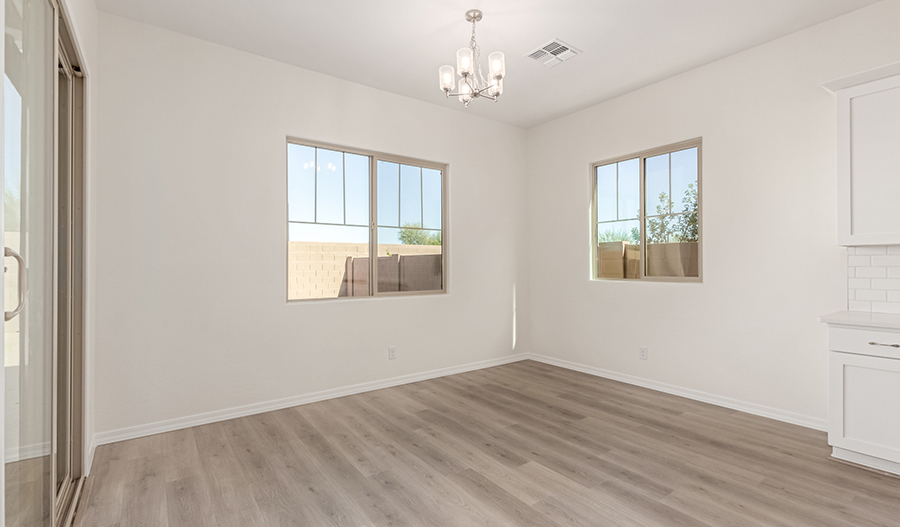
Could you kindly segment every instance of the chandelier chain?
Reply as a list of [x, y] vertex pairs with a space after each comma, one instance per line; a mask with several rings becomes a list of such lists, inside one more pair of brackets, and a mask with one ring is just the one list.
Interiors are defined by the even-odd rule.
[[480, 48], [477, 43], [476, 38], [476, 24], [477, 20], [472, 20], [472, 34], [469, 48], [470, 47], [473, 52], [474, 68], [474, 86], [470, 85], [473, 91], [479, 91], [485, 89], [488, 84], [482, 70], [480, 56]]

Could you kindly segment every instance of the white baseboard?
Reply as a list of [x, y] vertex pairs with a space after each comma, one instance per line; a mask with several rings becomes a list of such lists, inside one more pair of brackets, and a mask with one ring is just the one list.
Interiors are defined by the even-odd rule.
[[5, 462], [7, 463], [26, 460], [39, 457], [48, 456], [51, 450], [51, 446], [49, 442], [39, 444], [16, 447], [9, 448], [5, 450]]
[[525, 353], [473, 363], [364, 383], [281, 399], [199, 414], [104, 432], [97, 433], [92, 437], [88, 455], [88, 472], [97, 446], [270, 411], [436, 378], [526, 360], [532, 360], [559, 367], [589, 374], [744, 412], [822, 431], [828, 429], [826, 420], [733, 399], [611, 371], [532, 353]]
[[499, 358], [380, 380], [290, 397], [276, 400], [220, 410], [163, 421], [97, 433], [92, 438], [89, 456], [93, 460], [93, 451], [97, 446], [191, 427], [321, 401], [445, 376], [477, 370], [520, 361], [528, 358], [527, 354], [518, 354]]
[[95, 452], [97, 447], [97, 438], [96, 434], [91, 437], [90, 442], [88, 449], [84, 467], [83, 476], [86, 477], [90, 476], [93, 461]]
[[528, 359], [596, 376], [626, 383], [715, 405], [822, 431], [826, 431], [828, 426], [827, 420], [738, 400], [633, 376], [532, 353], [529, 353]]
[[896, 476], [900, 474], [900, 463], [871, 456], [837, 447], [833, 447], [832, 457], [836, 459], [848, 462], [891, 474]]

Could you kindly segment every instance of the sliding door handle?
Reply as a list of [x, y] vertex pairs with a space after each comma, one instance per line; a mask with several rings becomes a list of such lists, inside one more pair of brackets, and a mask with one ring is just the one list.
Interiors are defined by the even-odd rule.
[[9, 321], [20, 313], [24, 306], [26, 289], [27, 287], [27, 274], [24, 260], [17, 252], [8, 247], [5, 247], [4, 256], [7, 257], [12, 257], [16, 259], [18, 263], [18, 303], [14, 311], [6, 311], [4, 314], [5, 321]]

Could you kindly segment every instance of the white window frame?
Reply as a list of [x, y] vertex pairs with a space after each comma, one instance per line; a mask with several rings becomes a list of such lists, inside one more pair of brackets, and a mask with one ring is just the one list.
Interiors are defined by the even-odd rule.
[[[703, 283], [703, 195], [702, 186], [703, 158], [702, 137], [688, 140], [609, 159], [591, 164], [589, 173], [591, 194], [590, 206], [591, 236], [590, 266], [591, 270], [591, 280], [596, 281], [649, 282], [674, 282]], [[645, 171], [647, 158], [697, 147], [698, 237], [698, 277], [646, 276], [646, 270], [646, 218]], [[596, 169], [599, 167], [633, 159], [639, 159], [639, 191], [640, 211], [638, 219], [640, 227], [640, 274], [638, 278], [603, 278], [599, 277], [598, 254], [597, 189]]]
[[[316, 141], [287, 136], [285, 146], [284, 170], [285, 178], [285, 296], [288, 303], [315, 301], [362, 300], [383, 297], [395, 297], [445, 294], [448, 290], [448, 254], [449, 236], [448, 232], [449, 178], [449, 164], [436, 162]], [[289, 196], [288, 150], [290, 144], [324, 149], [369, 157], [369, 281], [369, 296], [360, 296], [294, 299], [289, 298], [290, 257], [289, 252], [290, 235]], [[413, 166], [441, 171], [441, 289], [434, 290], [381, 292], [377, 291], [378, 277], [378, 254], [377, 167], [379, 161]]]

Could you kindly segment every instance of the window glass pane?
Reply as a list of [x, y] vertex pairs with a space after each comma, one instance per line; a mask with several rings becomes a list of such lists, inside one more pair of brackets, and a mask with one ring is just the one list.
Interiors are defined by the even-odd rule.
[[699, 277], [699, 245], [696, 239], [692, 240], [683, 240], [679, 233], [688, 230], [692, 221], [696, 225], [696, 214], [679, 214], [647, 219], [647, 238], [648, 244], [646, 249], [647, 265], [645, 272], [646, 276], [663, 277]]
[[442, 231], [410, 228], [378, 228], [378, 292], [386, 292], [442, 290]]
[[423, 215], [423, 227], [431, 229], [441, 229], [442, 225], [442, 174], [440, 170], [422, 168]]
[[421, 168], [407, 165], [401, 165], [400, 170], [400, 226], [422, 227], [422, 203]]
[[315, 148], [300, 145], [288, 144], [288, 215], [289, 221], [306, 221], [311, 222], [315, 221]]
[[377, 161], [377, 203], [378, 225], [399, 227], [399, 165], [395, 163]]
[[667, 243], [674, 240], [675, 236], [675, 217], [671, 215], [664, 215], [656, 217], [650, 217], [646, 218], [646, 238], [648, 243]]
[[593, 264], [596, 270], [595, 278], [639, 279], [645, 277], [699, 277], [700, 264], [699, 233], [699, 146], [674, 150], [656, 150], [664, 153], [647, 157], [640, 154], [634, 159], [596, 167], [596, 194], [593, 198], [597, 213], [595, 218], [597, 259]]
[[324, 225], [297, 223], [289, 223], [288, 271], [288, 298], [292, 300], [318, 298], [334, 298], [348, 296], [368, 296], [368, 269], [369, 227]]
[[639, 158], [618, 163], [618, 203], [619, 213], [618, 220], [638, 218], [638, 213], [640, 205], [640, 182], [639, 178], [640, 174]]
[[[369, 296], [371, 286], [382, 292], [401, 291], [439, 291], [443, 289], [442, 202], [442, 171], [384, 161], [376, 161], [376, 189], [371, 188], [371, 156], [288, 143], [288, 299], [334, 298], [348, 296]], [[379, 251], [370, 252], [373, 219], [377, 220], [380, 235], [379, 254], [376, 262], [370, 261]], [[370, 273], [374, 269], [382, 270], [381, 286], [371, 283]], [[378, 218], [371, 217], [371, 199], [377, 199]]]
[[669, 154], [663, 154], [663, 155], [647, 158], [645, 162], [645, 190], [647, 209], [646, 215], [669, 214], [671, 198], [669, 194]]
[[597, 188], [597, 221], [608, 221], [618, 219], [617, 206], [617, 164], [601, 166], [596, 168]]
[[671, 153], [671, 184], [673, 208], [672, 213], [697, 211], [698, 154], [697, 147]]
[[323, 223], [344, 224], [344, 190], [343, 153], [319, 148], [317, 152], [316, 191], [316, 223]]
[[346, 224], [369, 226], [369, 157], [347, 153], [344, 155], [345, 171], [346, 217]]
[[635, 279], [640, 278], [640, 224], [639, 220], [630, 220], [601, 223], [597, 224], [598, 241], [597, 262], [598, 278], [604, 278]]

